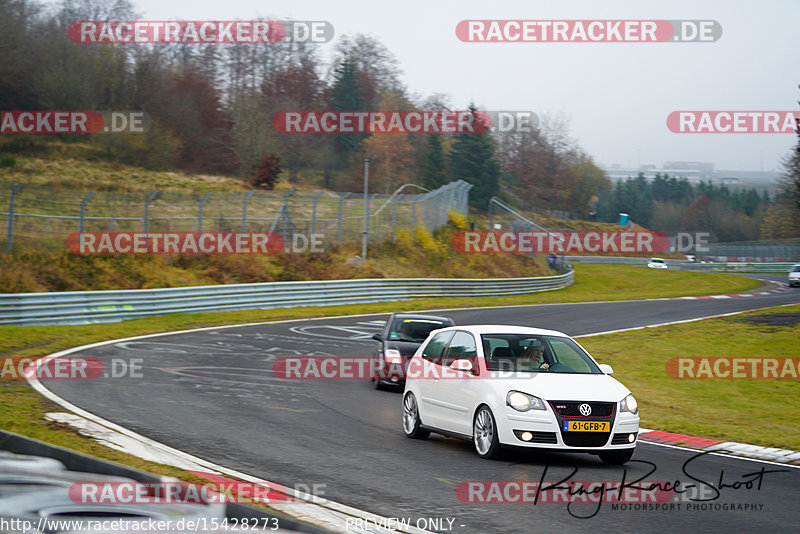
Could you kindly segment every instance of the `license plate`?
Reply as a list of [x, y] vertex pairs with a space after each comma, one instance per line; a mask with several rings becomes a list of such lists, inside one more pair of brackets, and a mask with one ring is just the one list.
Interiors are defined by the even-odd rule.
[[593, 432], [610, 432], [610, 422], [606, 421], [564, 421], [563, 426], [564, 431]]

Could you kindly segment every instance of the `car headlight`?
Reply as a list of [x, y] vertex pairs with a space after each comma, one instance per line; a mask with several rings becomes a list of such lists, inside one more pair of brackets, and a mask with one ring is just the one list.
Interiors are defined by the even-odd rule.
[[620, 403], [620, 412], [629, 412], [635, 415], [638, 413], [638, 404], [633, 395], [629, 393]]
[[545, 404], [540, 398], [517, 391], [508, 392], [506, 401], [507, 405], [518, 411], [522, 412], [532, 410], [546, 410]]
[[384, 358], [387, 363], [392, 364], [402, 364], [402, 359], [401, 354], [399, 350], [393, 349], [386, 349], [384, 353]]

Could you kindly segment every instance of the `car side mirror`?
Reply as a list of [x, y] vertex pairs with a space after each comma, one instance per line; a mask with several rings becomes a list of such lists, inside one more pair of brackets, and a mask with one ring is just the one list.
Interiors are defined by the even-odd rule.
[[467, 359], [457, 359], [452, 362], [449, 367], [452, 369], [459, 371], [471, 372], [473, 368], [473, 362]]
[[614, 374], [613, 367], [607, 364], [599, 364], [599, 367], [601, 371], [605, 374], [610, 375]]
[[383, 341], [382, 335], [379, 333], [377, 333], [372, 335], [372, 339], [373, 339], [380, 342]]

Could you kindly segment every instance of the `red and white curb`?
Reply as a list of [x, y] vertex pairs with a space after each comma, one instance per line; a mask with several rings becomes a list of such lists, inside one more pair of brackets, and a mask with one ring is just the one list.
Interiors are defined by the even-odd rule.
[[786, 449], [764, 447], [750, 444], [697, 437], [662, 431], [641, 428], [638, 441], [676, 446], [701, 451], [705, 451], [767, 461], [784, 464], [800, 466], [800, 452]]

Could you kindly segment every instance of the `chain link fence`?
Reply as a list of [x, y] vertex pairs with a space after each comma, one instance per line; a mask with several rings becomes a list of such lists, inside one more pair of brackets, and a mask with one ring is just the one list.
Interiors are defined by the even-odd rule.
[[[15, 244], [64, 244], [68, 236], [75, 232], [193, 232], [212, 231], [279, 232], [288, 243], [297, 234], [323, 234], [326, 245], [361, 240], [364, 229], [364, 195], [360, 193], [343, 193], [294, 189], [281, 191], [256, 190], [238, 193], [139, 192], [135, 193], [76, 191], [22, 183], [0, 182], [0, 217], [5, 217], [6, 227], [1, 250], [12, 254]], [[445, 225], [450, 210], [466, 214], [471, 184], [460, 180], [422, 194], [372, 194], [368, 195], [369, 215], [369, 236], [371, 240], [395, 240], [398, 229], [422, 226], [431, 231]]]

